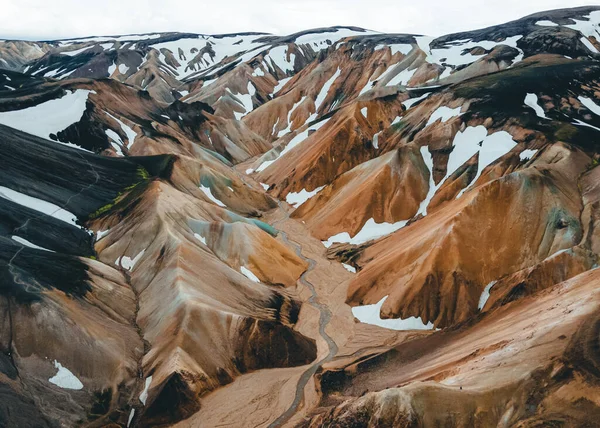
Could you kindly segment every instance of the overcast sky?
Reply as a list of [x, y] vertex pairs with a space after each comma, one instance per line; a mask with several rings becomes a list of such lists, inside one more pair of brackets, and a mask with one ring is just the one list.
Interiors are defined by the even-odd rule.
[[384, 32], [425, 34], [435, 36], [502, 23], [536, 12], [551, 9], [600, 4], [599, 0], [370, 0], [144, 0], [2, 0], [0, 37], [36, 40], [99, 35], [112, 35], [153, 32], [175, 31], [214, 34], [248, 31], [268, 32], [281, 35], [311, 28], [336, 25], [352, 25]]

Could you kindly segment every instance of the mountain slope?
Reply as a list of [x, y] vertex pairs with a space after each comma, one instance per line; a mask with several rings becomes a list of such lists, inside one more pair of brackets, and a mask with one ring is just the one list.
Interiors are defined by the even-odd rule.
[[600, 107], [600, 7], [586, 7], [543, 12], [493, 27], [439, 37], [382, 33], [349, 26], [315, 29], [285, 36], [256, 33], [214, 35], [163, 33], [46, 41], [0, 41], [0, 395], [0, 426], [36, 427], [81, 426], [311, 426], [455, 426], [595, 426], [600, 418], [598, 327]]

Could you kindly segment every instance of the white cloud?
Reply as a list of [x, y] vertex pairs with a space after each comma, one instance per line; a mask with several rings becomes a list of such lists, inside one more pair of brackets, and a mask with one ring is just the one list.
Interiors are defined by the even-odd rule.
[[484, 2], [480, 0], [431, 0], [418, 2], [414, 0], [311, 0], [255, 0], [251, 1], [233, 0], [214, 2], [191, 0], [106, 0], [100, 2], [85, 0], [4, 0], [2, 8], [3, 21], [0, 38], [45, 39], [165, 31], [175, 31], [213, 34], [248, 31], [260, 31], [283, 35], [310, 28], [337, 25], [352, 25], [390, 33], [411, 33], [437, 35], [479, 28], [506, 22], [538, 11], [595, 4], [597, 0], [580, 0], [574, 5], [571, 0], [496, 0]]

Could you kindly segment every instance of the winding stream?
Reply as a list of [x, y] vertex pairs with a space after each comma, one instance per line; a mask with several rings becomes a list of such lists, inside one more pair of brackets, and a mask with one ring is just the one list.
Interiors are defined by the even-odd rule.
[[[308, 269], [300, 276], [299, 281], [310, 290], [312, 296], [308, 299], [308, 303], [320, 312], [319, 328], [319, 332], [321, 336], [326, 342], [329, 348], [329, 354], [322, 359], [313, 363], [301, 376], [296, 387], [295, 397], [288, 409], [269, 425], [269, 428], [280, 427], [290, 419], [297, 411], [304, 398], [304, 390], [308, 382], [321, 366], [325, 363], [332, 360], [338, 351], [338, 347], [334, 340], [326, 333], [325, 328], [329, 324], [331, 317], [331, 312], [327, 306], [318, 302], [318, 295], [312, 283], [307, 280], [307, 276], [314, 268], [316, 264], [315, 260], [305, 257], [302, 253], [301, 245], [288, 239], [287, 233], [279, 230], [279, 234], [281, 235], [284, 242], [293, 248], [298, 256], [309, 264]], [[285, 216], [283, 219], [277, 221], [273, 225], [289, 219], [289, 214], [280, 200], [279, 205]]]

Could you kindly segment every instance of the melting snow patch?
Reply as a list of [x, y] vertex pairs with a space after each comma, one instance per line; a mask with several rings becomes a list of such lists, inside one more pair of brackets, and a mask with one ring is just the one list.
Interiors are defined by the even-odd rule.
[[432, 157], [427, 146], [421, 147], [421, 152], [424, 161], [430, 172], [429, 190], [425, 200], [421, 202], [419, 209], [418, 214], [427, 215], [427, 207], [436, 192], [451, 175], [474, 155], [479, 152], [478, 169], [476, 176], [467, 187], [460, 192], [456, 198], [460, 197], [465, 190], [478, 179], [484, 168], [514, 148], [517, 144], [512, 138], [510, 134], [504, 131], [500, 131], [489, 136], [487, 134], [487, 129], [480, 125], [476, 127], [467, 127], [463, 132], [459, 131], [456, 135], [453, 142], [453, 149], [449, 157], [447, 165], [447, 172], [443, 179], [436, 185], [433, 179], [433, 162]]
[[413, 46], [409, 44], [390, 44], [392, 45], [379, 44], [374, 48], [374, 52], [375, 51], [388, 47], [391, 49], [391, 54], [392, 56], [399, 52], [400, 52], [404, 55], [407, 55], [413, 48]]
[[321, 186], [309, 192], [304, 189], [303, 188], [300, 192], [288, 193], [286, 197], [286, 202], [291, 205], [295, 208], [297, 208], [309, 199], [316, 195], [316, 194], [322, 190], [326, 186]]
[[234, 98], [234, 100], [244, 108], [244, 112], [242, 113], [234, 111], [234, 116], [236, 120], [240, 120], [243, 116], [251, 112], [253, 108], [252, 96], [255, 96], [256, 90], [251, 81], [247, 83], [247, 94], [240, 94], [231, 92], [228, 87], [227, 90]]
[[260, 183], [261, 187], [262, 186], [264, 190], [268, 190], [270, 186], [269, 185], [264, 183]]
[[[60, 98], [48, 101], [34, 106], [19, 110], [0, 112], [0, 123], [48, 140], [50, 135], [63, 130], [81, 119], [86, 108], [86, 105], [89, 94], [95, 92], [87, 90], [78, 89], [69, 93]], [[67, 145], [84, 150], [80, 147], [73, 144], [61, 143]]]
[[547, 20], [540, 20], [535, 23], [535, 25], [540, 26], [557, 26], [559, 25], [551, 21]]
[[250, 168], [246, 170], [245, 173], [246, 174], [248, 175], [253, 173], [254, 171], [254, 169]]
[[213, 195], [211, 190], [210, 187], [205, 187], [204, 185], [200, 185], [200, 189], [210, 200], [216, 204], [221, 207], [226, 207], [226, 206], [223, 202], [218, 199]]
[[194, 233], [195, 238], [196, 238], [205, 245], [207, 245], [206, 240], [206, 239], [197, 233]]
[[506, 39], [500, 42], [490, 41], [481, 41], [475, 42], [470, 39], [451, 41], [443, 47], [431, 49], [430, 44], [433, 38], [424, 36], [415, 38], [420, 49], [424, 51], [427, 55], [426, 61], [433, 64], [445, 64], [455, 66], [470, 64], [483, 56], [466, 53], [462, 53], [476, 47], [481, 47], [488, 51], [499, 45], [506, 45], [517, 49], [522, 52], [517, 46], [517, 42], [524, 36], [518, 35], [506, 38]]
[[283, 88], [288, 81], [292, 79], [292, 77], [287, 77], [289, 78], [285, 78], [279, 81], [277, 85], [275, 86], [271, 95], [273, 95]]
[[374, 135], [372, 141], [373, 146], [376, 150], [377, 149], [379, 148], [378, 143], [379, 132], [375, 134]]
[[352, 310], [353, 315], [362, 323], [370, 324], [393, 330], [430, 330], [434, 329], [433, 323], [424, 324], [420, 317], [412, 317], [405, 319], [381, 319], [380, 312], [382, 306], [388, 296], [384, 296], [377, 304], [353, 307]]
[[528, 160], [532, 158], [538, 150], [536, 149], [526, 149], [522, 151], [519, 156], [521, 161]]
[[430, 178], [429, 179], [429, 188], [428, 193], [425, 198], [420, 204], [419, 209], [417, 213], [425, 216], [427, 215], [427, 208], [430, 202], [443, 180], [436, 186], [433, 175], [433, 159], [431, 154], [427, 146], [422, 146], [420, 150], [423, 160], [429, 171]]
[[74, 214], [67, 211], [56, 205], [34, 197], [29, 196], [6, 187], [0, 186], [0, 198], [8, 199], [18, 204], [32, 209], [73, 225], [79, 227], [76, 222], [78, 220]]
[[18, 236], [12, 236], [11, 238], [15, 241], [27, 247], [46, 251], [50, 252], [54, 252], [54, 251], [38, 246], [32, 243], [25, 239]]
[[358, 233], [352, 238], [348, 232], [341, 232], [331, 237], [326, 241], [322, 241], [323, 245], [328, 248], [334, 243], [347, 243], [356, 245], [388, 235], [404, 227], [409, 220], [402, 220], [395, 223], [376, 223], [372, 217], [364, 225]]
[[574, 123], [573, 121], [574, 124], [581, 126], [585, 126], [594, 129], [598, 131], [600, 131], [600, 128], [599, 128], [577, 119], [576, 118]]
[[298, 134], [293, 138], [290, 141], [287, 145], [281, 152], [276, 159], [271, 160], [263, 162], [256, 170], [256, 172], [260, 172], [264, 170], [273, 163], [280, 158], [290, 151], [295, 147], [305, 141], [308, 137], [310, 130], [315, 131], [319, 129], [329, 121], [329, 118], [318, 123]]
[[590, 98], [579, 96], [578, 98], [579, 100], [584, 106], [597, 115], [600, 115], [600, 106], [599, 106], [592, 100]]
[[445, 106], [441, 106], [433, 112], [428, 121], [426, 127], [434, 123], [440, 119], [444, 123], [453, 117], [457, 117], [461, 115], [461, 108], [460, 106], [453, 109]]
[[318, 95], [315, 101], [315, 115], [317, 114], [322, 104], [325, 100], [331, 87], [335, 80], [339, 77], [342, 69], [338, 68], [331, 78], [326, 81]]
[[579, 40], [592, 52], [595, 53], [599, 53], [595, 46], [585, 37], [583, 37]]
[[538, 99], [537, 95], [532, 93], [528, 93], [525, 98], [524, 102], [525, 104], [533, 109], [538, 117], [542, 118], [547, 119], [547, 118], [543, 109], [538, 103]]
[[136, 264], [141, 258], [145, 252], [145, 249], [132, 259], [130, 257], [126, 256], [119, 257], [115, 262], [115, 265], [120, 266], [127, 270], [132, 271], [132, 270]]
[[109, 229], [102, 231], [97, 231], [96, 238], [96, 240], [98, 240], [102, 239], [105, 235], [109, 233]]
[[599, 27], [598, 22], [600, 19], [600, 11], [594, 11], [586, 16], [587, 20], [570, 19], [576, 23], [574, 24], [564, 25], [564, 26], [580, 32], [584, 37], [581, 38], [582, 43], [586, 45], [589, 50], [595, 53], [598, 53], [597, 49], [594, 46], [587, 38], [592, 37], [598, 38], [599, 34]]
[[80, 390], [83, 388], [83, 384], [81, 382], [71, 371], [64, 367], [57, 361], [55, 359], [54, 366], [59, 370], [54, 376], [49, 379], [49, 382], [55, 384], [61, 388], [66, 389]]
[[241, 266], [240, 269], [241, 273], [249, 279], [253, 281], [253, 282], [260, 283], [260, 281], [250, 270], [243, 266]]
[[407, 110], [413, 106], [413, 105], [426, 98], [432, 93], [429, 92], [415, 98], [411, 98], [407, 100], [402, 102], [402, 103], [406, 108]]
[[141, 393], [139, 397], [140, 401], [145, 405], [148, 397], [148, 391], [152, 381], [152, 376], [150, 376], [145, 379], [145, 385], [144, 389]]
[[368, 109], [367, 107], [363, 107], [361, 110], [361, 114], [366, 118], [367, 118]]
[[[295, 103], [289, 111], [288, 113], [287, 122], [288, 126], [284, 129], [278, 132], [277, 134], [277, 138], [279, 138], [284, 135], [291, 131], [292, 122], [291, 117], [296, 108], [303, 103], [306, 97], [307, 96], [303, 96], [299, 101]], [[279, 118], [278, 118], [276, 123], [273, 128], [273, 131], [279, 120]]]
[[104, 131], [111, 141], [111, 145], [115, 150], [118, 156], [123, 156], [122, 149], [121, 149], [124, 145], [124, 144], [119, 135], [115, 132], [112, 130], [108, 129]]
[[93, 46], [87, 46], [80, 49], [73, 50], [69, 51], [64, 51], [60, 52], [61, 55], [74, 56], [91, 48]]
[[271, 161], [266, 161], [262, 163], [259, 166], [256, 170], [256, 172], [260, 172], [264, 170], [273, 163], [276, 161], [274, 160], [269, 160]]
[[[410, 80], [416, 72], [418, 68], [415, 68], [411, 70], [406, 69], [400, 72], [390, 80], [390, 81], [386, 83], [386, 86], [407, 85]], [[391, 65], [388, 71], [394, 69]], [[378, 79], [382, 79], [387, 72]]]
[[480, 297], [478, 308], [481, 311], [485, 305], [490, 296], [490, 292], [491, 288], [495, 285], [496, 281], [491, 281], [485, 288]]
[[128, 420], [127, 427], [129, 427], [132, 421], [135, 414], [135, 410], [133, 407], [130, 412]]
[[353, 266], [343, 263], [342, 262], [342, 266], [347, 270], [352, 273], [356, 273], [356, 268], [353, 267]]
[[129, 68], [128, 66], [124, 64], [120, 64], [118, 67], [119, 72], [122, 74], [126, 74], [128, 72]]
[[483, 141], [479, 152], [477, 173], [468, 186], [459, 192], [456, 198], [459, 198], [472, 184], [476, 182], [486, 167], [513, 149], [517, 144], [509, 133], [505, 131], [500, 131], [486, 137]]

